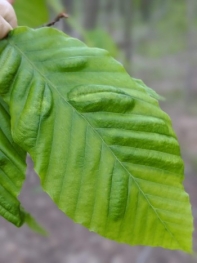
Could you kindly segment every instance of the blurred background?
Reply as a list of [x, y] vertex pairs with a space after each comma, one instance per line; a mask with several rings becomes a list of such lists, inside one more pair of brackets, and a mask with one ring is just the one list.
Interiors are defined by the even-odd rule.
[[[46, 1], [40, 0], [16, 0], [14, 6], [18, 16], [19, 24], [34, 27], [38, 27], [52, 20], [64, 9], [69, 15], [69, 19], [60, 21], [56, 26], [72, 36], [80, 38], [89, 46], [94, 46], [106, 49], [118, 60], [123, 63], [127, 70], [133, 77], [142, 79], [150, 87], [167, 99], [159, 104], [170, 116], [181, 146], [182, 155], [185, 162], [185, 173], [186, 177], [184, 183], [186, 190], [190, 195], [195, 223], [197, 223], [197, 117], [197, 0], [191, 0], [63, 0], [50, 0]], [[190, 255], [177, 251], [170, 251], [159, 248], [141, 247], [133, 247], [116, 243], [101, 237], [74, 223], [67, 217], [59, 211], [46, 194], [42, 192], [37, 175], [33, 171], [33, 165], [28, 157], [28, 165], [27, 178], [20, 199], [25, 208], [32, 213], [39, 222], [45, 226], [50, 235], [49, 237], [43, 237], [32, 232], [25, 225], [19, 230], [0, 217], [0, 263], [193, 263], [197, 263], [197, 232], [194, 233], [194, 254]]]

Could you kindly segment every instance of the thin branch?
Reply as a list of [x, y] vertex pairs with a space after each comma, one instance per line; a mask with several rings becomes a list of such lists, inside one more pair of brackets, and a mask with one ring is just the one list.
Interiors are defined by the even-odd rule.
[[67, 14], [63, 12], [59, 14], [58, 15], [53, 21], [52, 21], [42, 26], [43, 27], [49, 27], [53, 26], [62, 19], [64, 18], [68, 18], [69, 17], [68, 14]]

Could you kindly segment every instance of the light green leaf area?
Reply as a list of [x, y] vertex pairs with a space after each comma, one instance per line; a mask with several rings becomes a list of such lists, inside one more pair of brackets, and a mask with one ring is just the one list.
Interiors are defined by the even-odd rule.
[[106, 31], [99, 29], [94, 29], [96, 30], [86, 31], [84, 33], [84, 38], [87, 45], [91, 47], [96, 47], [108, 50], [111, 56], [116, 57], [118, 56], [118, 48], [111, 36]]
[[59, 13], [65, 11], [65, 7], [61, 0], [47, 0], [47, 4], [49, 5], [54, 12]]
[[45, 0], [30, 0], [32, 1], [26, 0], [16, 0], [13, 5], [17, 15], [18, 23], [21, 27], [23, 25], [27, 26], [36, 27], [41, 26], [49, 21], [49, 13], [47, 9], [47, 5]]
[[24, 151], [17, 146], [13, 141], [12, 136], [11, 138], [10, 118], [7, 105], [3, 101], [0, 97], [0, 215], [12, 223], [19, 227], [23, 224], [25, 219], [25, 213], [21, 210], [20, 203], [17, 198], [20, 192], [25, 178], [25, 174], [26, 164], [25, 159], [26, 155]]
[[191, 251], [193, 226], [189, 198], [182, 185], [184, 168], [177, 139], [172, 128], [169, 116], [159, 108], [158, 102], [155, 98], [157, 94], [138, 81], [133, 79], [127, 74], [122, 65], [110, 57], [107, 51], [88, 47], [78, 40], [65, 35], [57, 30], [49, 28], [44, 28], [36, 30], [20, 27], [11, 32], [8, 38], [0, 42], [0, 94], [10, 106], [12, 135], [15, 142], [32, 156], [36, 171], [40, 176], [43, 189], [48, 193], [60, 209], [75, 221], [107, 238], [128, 244], [139, 245], [161, 246], [165, 248]]

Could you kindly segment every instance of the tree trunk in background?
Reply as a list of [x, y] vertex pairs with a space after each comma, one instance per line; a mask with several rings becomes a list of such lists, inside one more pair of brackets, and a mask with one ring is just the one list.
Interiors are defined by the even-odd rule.
[[124, 6], [123, 2], [125, 1], [119, 0], [118, 2], [118, 6], [120, 14], [123, 15], [124, 15], [125, 9], [124, 11]]
[[151, 10], [152, 5], [153, 1], [151, 0], [141, 0], [140, 7], [141, 12], [143, 20], [146, 22], [150, 20]]
[[133, 14], [133, 0], [126, 0], [122, 1], [120, 0], [124, 6], [124, 37], [123, 35], [124, 40], [125, 52], [126, 58], [128, 65], [128, 70], [131, 71], [131, 67], [132, 51], [133, 46], [132, 41], [132, 32]]
[[[63, 0], [63, 3], [66, 9], [67, 14], [71, 16], [73, 16], [74, 9], [73, 6], [73, 2], [75, 1], [71, 0]], [[67, 34], [71, 34], [72, 36], [72, 30], [71, 26], [66, 22], [68, 21], [65, 21], [64, 26], [64, 30]]]
[[107, 0], [105, 6], [105, 13], [106, 21], [106, 25], [108, 29], [108, 33], [109, 32], [111, 33], [113, 30], [113, 13], [115, 1], [113, 0]]
[[66, 8], [67, 13], [70, 14], [73, 12], [73, 5], [74, 1], [72, 0], [63, 0], [63, 3]]
[[84, 11], [83, 9], [84, 17], [84, 27], [88, 30], [94, 29], [96, 27], [97, 23], [97, 22], [100, 0], [84, 0]]
[[196, 48], [196, 41], [195, 43], [196, 35], [195, 20], [196, 16], [196, 12], [195, 12], [197, 7], [196, 0], [187, 0], [186, 6], [187, 8], [187, 21], [188, 31], [186, 35], [187, 39], [187, 49], [188, 55], [187, 68], [186, 87], [185, 89], [186, 93], [186, 99], [190, 101], [193, 97], [197, 95], [196, 88], [197, 83], [196, 70], [196, 57], [194, 56]]
[[108, 11], [110, 13], [112, 11], [114, 4], [115, 1], [113, 0], [107, 0], [106, 3], [105, 8], [107, 13]]
[[[157, 2], [156, 2], [153, 0], [151, 0], [151, 5], [152, 3], [151, 7], [149, 19], [150, 22], [154, 24], [153, 25], [159, 21], [163, 18], [164, 18], [167, 13], [170, 12], [171, 8], [171, 6], [172, 2], [168, 0], [162, 1], [164, 0], [157, 0]], [[151, 10], [154, 10], [152, 13]], [[154, 9], [155, 7], [155, 11]]]

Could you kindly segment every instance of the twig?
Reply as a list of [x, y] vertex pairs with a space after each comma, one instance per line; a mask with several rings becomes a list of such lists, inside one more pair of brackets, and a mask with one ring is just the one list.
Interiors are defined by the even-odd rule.
[[52, 21], [42, 26], [43, 27], [49, 27], [53, 26], [62, 19], [64, 18], [68, 18], [69, 17], [68, 14], [67, 14], [63, 12], [59, 14], [58, 15], [53, 21]]

